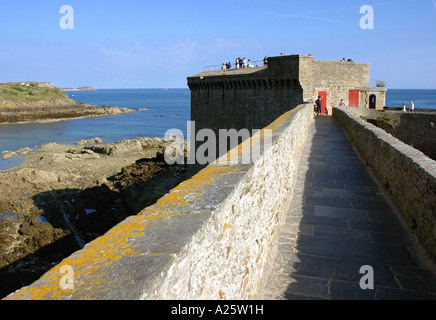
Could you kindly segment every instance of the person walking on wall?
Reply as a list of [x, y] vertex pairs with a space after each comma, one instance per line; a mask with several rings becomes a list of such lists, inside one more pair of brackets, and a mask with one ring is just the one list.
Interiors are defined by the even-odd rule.
[[415, 106], [413, 101], [411, 99], [410, 104], [410, 112], [414, 112]]
[[263, 60], [263, 65], [266, 66], [267, 66], [268, 62], [268, 59], [266, 55], [265, 58]]
[[406, 105], [407, 104], [403, 103], [403, 112], [407, 112]]
[[342, 98], [339, 104], [339, 107], [345, 107], [345, 102], [344, 104], [343, 100]]
[[321, 114], [321, 110], [322, 102], [321, 96], [318, 96], [318, 98], [315, 102], [317, 109], [317, 115], [320, 115]]

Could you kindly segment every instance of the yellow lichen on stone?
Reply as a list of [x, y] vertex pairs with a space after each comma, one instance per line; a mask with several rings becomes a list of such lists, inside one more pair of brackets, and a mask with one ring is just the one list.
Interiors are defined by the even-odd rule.
[[225, 223], [223, 227], [223, 233], [224, 233], [226, 229], [232, 226], [231, 223]]
[[[132, 216], [112, 229], [103, 236], [98, 238], [90, 243], [83, 249], [77, 252], [64, 260], [58, 265], [45, 274], [39, 281], [28, 287], [25, 287], [6, 298], [11, 300], [20, 299], [32, 299], [36, 300], [45, 299], [64, 299], [76, 291], [85, 292], [91, 297], [93, 296], [92, 291], [100, 281], [102, 281], [105, 275], [101, 270], [102, 267], [109, 268], [112, 263], [123, 258], [139, 256], [143, 255], [143, 253], [136, 251], [135, 246], [129, 245], [129, 240], [144, 234], [144, 229], [147, 224], [160, 218], [159, 216]], [[60, 287], [60, 282], [64, 274], [59, 271], [64, 266], [71, 266], [74, 273], [74, 289], [64, 290]], [[83, 300], [87, 297], [79, 297]]]
[[177, 214], [177, 210], [193, 201], [200, 202], [199, 197], [204, 193], [205, 189], [213, 185], [218, 178], [238, 171], [240, 167], [214, 166], [208, 166], [190, 179], [183, 182], [166, 195], [158, 200], [156, 204], [146, 208], [140, 212], [140, 215], [155, 216], [159, 215], [162, 212], [172, 212], [173, 214]]

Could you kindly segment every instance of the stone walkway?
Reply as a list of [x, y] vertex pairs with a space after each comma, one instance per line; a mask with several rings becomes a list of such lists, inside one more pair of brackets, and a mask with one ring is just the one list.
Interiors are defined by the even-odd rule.
[[[380, 188], [363, 162], [351, 145], [341, 127], [330, 117], [317, 117], [312, 129], [313, 139], [306, 147], [301, 161], [295, 193], [289, 208], [285, 224], [281, 227], [275, 257], [261, 293], [260, 299], [285, 299], [289, 300], [304, 299], [355, 300], [360, 299], [436, 299], [436, 277], [419, 258], [413, 244], [394, 211], [384, 197]], [[371, 283], [371, 269], [361, 270], [362, 265], [372, 267], [374, 289], [362, 289], [360, 285], [361, 279], [365, 286]]]

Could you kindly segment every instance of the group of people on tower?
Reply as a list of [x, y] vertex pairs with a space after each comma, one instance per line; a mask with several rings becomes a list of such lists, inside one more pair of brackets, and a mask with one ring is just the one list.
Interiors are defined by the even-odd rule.
[[[250, 59], [246, 59], [246, 57], [245, 57], [242, 59], [239, 57], [235, 59], [235, 69], [243, 68], [247, 68], [258, 67], [257, 63], [255, 66]], [[232, 66], [230, 62], [226, 63], [225, 64], [223, 61], [221, 70], [228, 70], [232, 69]]]
[[[246, 57], [242, 58], [242, 59], [239, 57], [235, 59], [234, 68], [237, 69], [244, 68], [258, 67], [260, 66], [256, 63], [257, 64], [252, 63], [250, 59], [247, 60]], [[221, 68], [221, 70], [228, 70], [232, 69], [232, 66], [231, 61], [227, 63], [223, 62]], [[262, 61], [263, 62], [263, 66], [267, 66], [268, 64], [268, 58], [266, 55]], [[282, 54], [281, 52], [281, 56], [284, 56], [283, 52]]]

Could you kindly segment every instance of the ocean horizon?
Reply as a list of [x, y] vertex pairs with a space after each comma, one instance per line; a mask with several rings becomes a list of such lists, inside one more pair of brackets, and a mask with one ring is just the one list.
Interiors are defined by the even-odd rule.
[[[171, 129], [177, 129], [181, 131], [186, 139], [188, 134], [187, 123], [190, 119], [190, 88], [171, 88], [149, 89], [129, 88], [131, 89], [98, 89], [94, 91], [64, 91], [70, 98], [76, 101], [99, 106], [113, 106], [134, 109], [134, 113], [109, 116], [84, 118], [45, 123], [0, 125], [0, 155], [5, 151], [14, 151], [25, 147], [34, 148], [43, 144], [52, 142], [66, 144], [73, 144], [79, 140], [97, 137], [103, 138], [105, 143], [112, 143], [117, 141], [142, 137], [164, 137], [166, 132]], [[401, 107], [403, 102], [409, 105], [409, 101], [413, 100], [417, 109], [436, 109], [436, 89], [388, 89], [386, 101], [386, 106], [393, 107]], [[15, 157], [9, 160], [0, 160], [0, 170], [4, 170], [17, 165], [22, 161], [22, 157]]]

